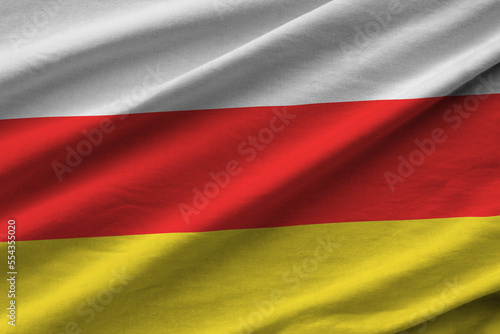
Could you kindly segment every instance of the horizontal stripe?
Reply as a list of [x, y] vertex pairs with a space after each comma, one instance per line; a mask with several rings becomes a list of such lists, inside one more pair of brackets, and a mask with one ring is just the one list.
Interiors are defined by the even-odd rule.
[[[327, 104], [288, 107], [232, 109], [165, 113], [134, 114], [124, 118], [86, 117], [4, 120], [0, 122], [0, 141], [5, 158], [0, 163], [0, 181], [3, 198], [0, 202], [3, 224], [14, 217], [19, 223], [18, 239], [25, 240], [215, 230], [374, 220], [395, 220], [498, 215], [500, 211], [500, 155], [497, 144], [500, 140], [500, 95]], [[462, 114], [455, 113], [452, 108], [462, 108]], [[476, 111], [466, 112], [472, 105]]]
[[[437, 320], [428, 322], [429, 327], [441, 322], [440, 313], [466, 329], [476, 324], [476, 328], [492, 326], [498, 331], [498, 295], [492, 294], [500, 290], [500, 217], [401, 221], [362, 222], [347, 224], [329, 224], [227, 231], [31, 241], [17, 243], [18, 254], [17, 301], [17, 331], [29, 333], [61, 333], [69, 322], [83, 333], [170, 333], [183, 334], [238, 333], [238, 327], [250, 327], [251, 333], [316, 333], [320, 334], [341, 333], [394, 333], [417, 325], [420, 330], [426, 321], [438, 316]], [[481, 324], [476, 323], [478, 311], [484, 312]], [[470, 312], [451, 311], [463, 305]], [[0, 302], [6, 306], [6, 293], [1, 293]], [[6, 332], [6, 321], [1, 321], [0, 331]], [[6, 254], [6, 243], [1, 243], [0, 252]], [[7, 290], [6, 281], [1, 281], [2, 292]], [[469, 333], [497, 333], [477, 330]], [[452, 331], [428, 331], [441, 334]]]
[[[48, 5], [49, 17], [43, 21], [43, 6], [23, 0], [4, 6], [0, 34], [0, 118], [96, 115], [227, 108], [434, 97], [452, 94], [475, 94], [469, 83], [478, 83], [477, 75], [493, 76], [495, 84], [485, 89], [481, 93], [500, 93], [500, 36], [498, 26], [500, 11], [497, 0], [400, 1], [386, 0], [329, 1], [271, 0], [236, 1], [232, 0], [193, 0], [149, 1], [146, 5], [130, 0], [104, 4], [95, 0], [88, 5], [72, 0], [57, 1]], [[39, 19], [43, 26], [36, 25]]]

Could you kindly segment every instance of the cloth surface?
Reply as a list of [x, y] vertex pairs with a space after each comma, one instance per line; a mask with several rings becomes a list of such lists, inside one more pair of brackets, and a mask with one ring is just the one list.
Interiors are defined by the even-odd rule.
[[186, 0], [150, 1], [2, 0], [0, 7], [0, 253], [5, 255], [6, 278], [0, 283], [1, 333], [197, 333], [370, 334], [375, 333], [496, 334], [500, 332], [500, 8], [499, 0], [348, 0]]

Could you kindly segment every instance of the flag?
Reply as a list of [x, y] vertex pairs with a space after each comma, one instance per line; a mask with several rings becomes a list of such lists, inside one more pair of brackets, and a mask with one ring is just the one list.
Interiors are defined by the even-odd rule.
[[355, 334], [390, 333], [500, 333], [500, 42], [498, 1], [380, 0], [337, 1], [257, 0], [90, 1], [54, 0], [42, 3], [25, 0], [2, 4], [0, 51], [0, 215], [0, 250], [5, 261], [0, 300], [3, 308], [2, 333], [212, 333]]

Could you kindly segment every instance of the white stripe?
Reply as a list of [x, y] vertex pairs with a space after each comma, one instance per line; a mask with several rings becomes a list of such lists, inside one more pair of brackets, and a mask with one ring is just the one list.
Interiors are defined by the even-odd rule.
[[4, 4], [0, 29], [0, 118], [96, 115], [251, 106], [288, 105], [330, 102], [432, 97], [453, 94], [500, 93], [500, 2], [496, 0], [408, 0], [341, 0], [337, 1], [265, 0], [182, 0], [137, 2], [131, 0], [106, 3], [99, 1], [53, 0], [46, 9], [39, 2], [23, 0]]

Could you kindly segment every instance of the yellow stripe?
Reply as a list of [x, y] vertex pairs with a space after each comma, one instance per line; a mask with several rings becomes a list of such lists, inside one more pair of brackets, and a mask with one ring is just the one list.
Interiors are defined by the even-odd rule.
[[[331, 224], [194, 233], [180, 233], [17, 242], [18, 273], [16, 285], [17, 333], [174, 333], [178, 334], [245, 333], [394, 333], [412, 327], [409, 333], [416, 333], [425, 325], [429, 333], [450, 333], [448, 324], [459, 323], [465, 326], [485, 326], [474, 333], [499, 333], [499, 297], [495, 292], [500, 291], [500, 217], [489, 217]], [[2, 305], [8, 305], [5, 280], [0, 289]], [[14, 332], [3, 315], [0, 332]], [[426, 321], [442, 313], [442, 321]], [[7, 254], [6, 243], [1, 243], [1, 254]]]

